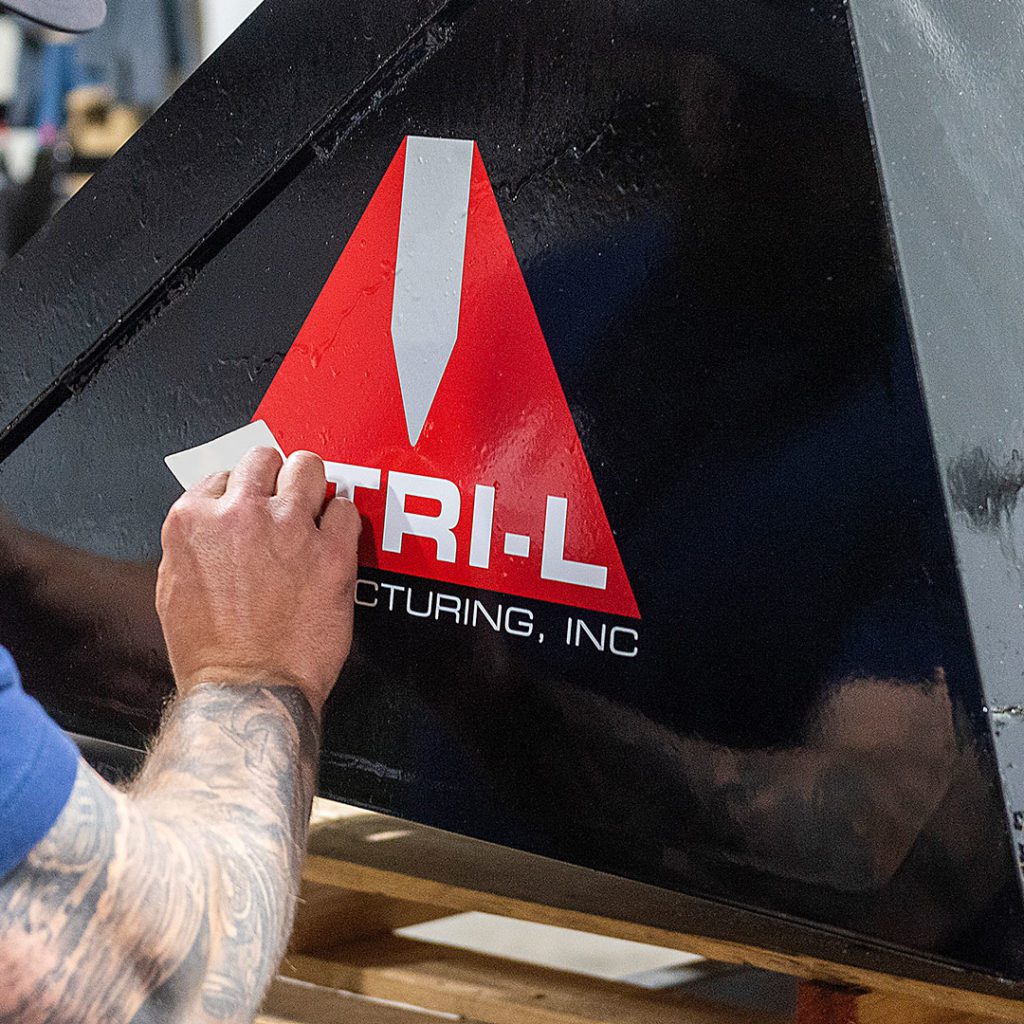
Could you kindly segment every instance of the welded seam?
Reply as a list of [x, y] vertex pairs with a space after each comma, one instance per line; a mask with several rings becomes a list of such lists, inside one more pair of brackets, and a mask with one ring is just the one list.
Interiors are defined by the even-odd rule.
[[[0, 431], [0, 463], [22, 443], [99, 373], [108, 359], [155, 323], [179, 298], [186, 294], [201, 270], [291, 183], [298, 174], [315, 160], [329, 159], [344, 139], [404, 87], [409, 78], [451, 41], [456, 23], [478, 0], [448, 0], [401, 43], [387, 60], [337, 104], [333, 104], [297, 144], [251, 184], [239, 200], [180, 256], [170, 271], [160, 277], [131, 308], [115, 317], [111, 325], [66, 367]], [[335, 126], [342, 119], [344, 127]]]

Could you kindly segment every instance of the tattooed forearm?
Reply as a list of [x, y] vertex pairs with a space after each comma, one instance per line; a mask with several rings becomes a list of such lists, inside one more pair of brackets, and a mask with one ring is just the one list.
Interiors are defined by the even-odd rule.
[[210, 901], [210, 950], [208, 975], [202, 993], [202, 1012], [214, 1020], [244, 1020], [253, 1014], [284, 950], [291, 924], [313, 794], [319, 746], [319, 723], [299, 690], [283, 687], [207, 687], [201, 687], [177, 705], [166, 721], [161, 740], [131, 792], [139, 804], [157, 819], [180, 823], [194, 821], [197, 834], [206, 835], [216, 898]]
[[143, 772], [127, 794], [110, 788], [82, 763], [70, 803], [52, 830], [21, 867], [0, 884], [0, 1020], [17, 1024], [81, 1022], [251, 1021], [283, 950], [289, 932], [314, 785], [319, 742], [318, 724], [304, 696], [289, 687], [199, 687], [175, 705]]

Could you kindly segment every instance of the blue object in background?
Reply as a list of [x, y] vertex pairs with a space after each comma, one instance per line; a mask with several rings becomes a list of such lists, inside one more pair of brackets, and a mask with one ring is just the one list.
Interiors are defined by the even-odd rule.
[[51, 828], [67, 803], [76, 779], [79, 754], [72, 742], [49, 717], [36, 700], [25, 694], [14, 660], [5, 648], [0, 647], [0, 879], [16, 867]]
[[51, 41], [43, 42], [39, 67], [40, 90], [36, 124], [42, 134], [53, 133], [64, 125], [66, 118], [66, 96], [72, 90], [88, 83], [86, 75], [78, 60], [74, 41]]
[[64, 41], [34, 30], [27, 31], [19, 65], [16, 91], [7, 116], [12, 126], [37, 126], [47, 131], [64, 125], [64, 98], [70, 89], [83, 85], [105, 85], [117, 101], [149, 111], [160, 105], [177, 83], [185, 78], [199, 64], [199, 43], [196, 26], [188, 14], [188, 0], [112, 0], [108, 0], [108, 18], [98, 30]]

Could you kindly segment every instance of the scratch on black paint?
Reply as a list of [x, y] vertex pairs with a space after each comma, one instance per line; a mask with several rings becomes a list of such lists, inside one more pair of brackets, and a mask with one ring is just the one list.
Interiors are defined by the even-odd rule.
[[268, 367], [277, 368], [283, 360], [286, 354], [285, 350], [277, 350], [260, 359], [255, 355], [236, 358], [218, 358], [216, 362], [218, 366], [234, 368], [241, 368], [245, 373], [250, 383], [254, 383]]
[[605, 141], [606, 137], [615, 135], [616, 131], [613, 122], [605, 122], [597, 133], [581, 143], [573, 143], [557, 153], [547, 157], [514, 182], [508, 183], [496, 184], [496, 192], [514, 203], [522, 190], [536, 180], [543, 178], [561, 162], [568, 157], [579, 160]]

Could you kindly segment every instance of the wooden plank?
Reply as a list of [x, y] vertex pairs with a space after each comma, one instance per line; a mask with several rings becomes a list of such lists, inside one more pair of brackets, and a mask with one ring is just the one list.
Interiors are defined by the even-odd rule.
[[[877, 992], [870, 992], [860, 996], [857, 1002], [857, 1024], [993, 1024], [995, 1018], [961, 1011], [946, 1009]], [[1016, 1019], [1024, 1021], [1024, 1012]]]
[[877, 992], [869, 992], [810, 982], [800, 984], [797, 1005], [796, 1024], [991, 1024], [993, 1019], [924, 1004]]
[[[443, 908], [453, 912], [476, 910], [681, 950], [723, 962], [746, 964], [796, 977], [897, 995], [914, 1003], [1003, 1020], [1024, 1022], [1024, 987], [976, 978], [970, 982], [991, 987], [991, 992], [963, 989], [927, 980], [928, 964], [907, 957], [907, 976], [896, 977], [871, 968], [871, 949], [821, 930], [799, 927], [765, 916], [759, 921], [752, 913], [740, 916], [727, 907], [692, 909], [697, 901], [646, 885], [349, 807], [332, 819], [328, 803], [312, 833], [305, 877], [318, 884]], [[807, 952], [791, 953], [767, 948], [766, 939], [789, 929], [790, 947], [801, 945]], [[859, 954], [861, 965], [848, 963], [853, 951]], [[718, 934], [700, 934], [696, 927]]]
[[469, 1017], [487, 1024], [783, 1024], [781, 1017], [725, 1008], [687, 996], [657, 992], [618, 982], [607, 981], [430, 943], [389, 936], [341, 946], [328, 957], [291, 956], [284, 967], [289, 976], [329, 987], [344, 989], [374, 997], [410, 1002], [431, 1010]]
[[[798, 993], [795, 1024], [858, 1024], [857, 1003], [861, 994], [859, 990], [820, 984], [815, 982], [804, 982], [799, 986]], [[898, 1019], [893, 1019], [889, 1024], [901, 1024]]]
[[271, 988], [256, 1024], [456, 1024], [475, 1024], [448, 1014], [437, 1014], [415, 1008], [389, 1004], [352, 993], [334, 990], [310, 984], [279, 978]]
[[358, 939], [446, 916], [450, 911], [375, 893], [357, 892], [304, 880], [301, 887], [289, 948], [293, 952], [311, 952]]
[[607, 935], [702, 955], [709, 959], [752, 966], [802, 978], [896, 994], [933, 1007], [1024, 1023], [1024, 1002], [938, 985], [909, 978], [900, 978], [807, 955], [798, 956], [724, 940], [666, 930], [662, 928], [541, 904], [321, 857], [309, 857], [306, 877], [324, 884], [390, 896], [400, 894], [409, 901], [419, 901], [455, 912], [475, 910]]

